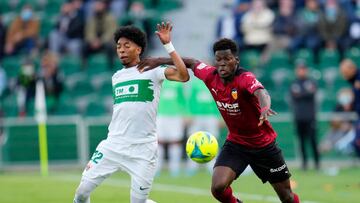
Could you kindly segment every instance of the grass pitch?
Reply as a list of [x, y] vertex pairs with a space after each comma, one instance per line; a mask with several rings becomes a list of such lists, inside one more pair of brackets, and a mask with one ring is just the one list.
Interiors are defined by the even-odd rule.
[[[79, 182], [81, 175], [81, 170], [64, 172], [50, 171], [49, 177], [41, 177], [38, 172], [4, 172], [0, 173], [0, 203], [71, 203], [73, 198], [74, 192]], [[295, 192], [299, 194], [302, 203], [358, 203], [360, 198], [360, 168], [348, 168], [346, 169], [341, 169], [338, 174], [334, 176], [328, 175], [322, 172], [312, 171], [305, 172], [297, 170], [292, 170]], [[210, 174], [205, 171], [202, 171], [191, 177], [183, 175], [176, 178], [172, 178], [165, 172], [156, 178], [150, 197], [152, 199], [159, 203], [209, 203], [216, 202], [210, 194], [210, 186], [211, 178]], [[233, 189], [239, 197], [247, 203], [256, 203], [279, 202], [274, 192], [269, 184], [264, 184], [253, 174], [242, 176], [233, 183]], [[118, 173], [107, 179], [100, 187], [94, 191], [91, 197], [92, 203], [125, 203], [129, 202], [129, 193], [130, 177], [123, 173]]]

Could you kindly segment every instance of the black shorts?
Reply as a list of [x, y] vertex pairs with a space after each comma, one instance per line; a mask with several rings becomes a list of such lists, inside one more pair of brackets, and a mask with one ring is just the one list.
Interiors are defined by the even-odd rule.
[[276, 141], [266, 146], [258, 149], [250, 148], [228, 141], [226, 141], [215, 163], [214, 167], [219, 166], [226, 166], [231, 168], [236, 174], [236, 179], [243, 172], [249, 164], [257, 176], [261, 179], [263, 183], [267, 182], [274, 183], [281, 182], [288, 179], [291, 175], [288, 169], [283, 156], [281, 150], [277, 145]]

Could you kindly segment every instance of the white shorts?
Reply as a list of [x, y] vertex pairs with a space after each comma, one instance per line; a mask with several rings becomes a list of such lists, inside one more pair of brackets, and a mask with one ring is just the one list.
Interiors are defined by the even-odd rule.
[[219, 121], [217, 117], [215, 116], [194, 116], [188, 130], [188, 137], [192, 134], [198, 131], [206, 131], [215, 136], [216, 137], [218, 137], [219, 131], [218, 123]]
[[184, 119], [180, 116], [158, 116], [157, 119], [157, 130], [158, 138], [160, 142], [175, 142], [180, 141], [183, 139], [184, 129]]
[[97, 147], [92, 157], [83, 173], [83, 179], [98, 185], [104, 180], [116, 171], [121, 170], [127, 172], [131, 177], [131, 194], [138, 198], [143, 199], [148, 197], [156, 171], [157, 157], [158, 157], [157, 150], [157, 142], [153, 142], [141, 144], [135, 144], [121, 145], [117, 143], [110, 142], [109, 140], [102, 140]]

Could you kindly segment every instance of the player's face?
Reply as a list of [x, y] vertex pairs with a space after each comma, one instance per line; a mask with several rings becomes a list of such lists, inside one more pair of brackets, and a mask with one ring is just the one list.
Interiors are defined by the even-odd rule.
[[141, 47], [137, 45], [137, 44], [126, 38], [123, 37], [118, 40], [116, 48], [117, 54], [121, 62], [124, 66], [129, 67], [134, 66], [138, 64], [140, 60]]
[[215, 66], [216, 66], [220, 77], [225, 79], [233, 76], [235, 72], [235, 70], [238, 64], [238, 58], [235, 56], [233, 54], [230, 49], [226, 49], [228, 50], [220, 50], [215, 52]]

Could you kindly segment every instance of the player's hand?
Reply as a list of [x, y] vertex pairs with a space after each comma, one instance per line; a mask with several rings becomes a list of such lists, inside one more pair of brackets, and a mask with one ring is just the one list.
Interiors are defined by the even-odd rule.
[[171, 36], [170, 34], [172, 30], [172, 26], [170, 22], [162, 22], [161, 24], [157, 24], [157, 31], [155, 32], [159, 38], [162, 43], [165, 44], [169, 43], [171, 40]]
[[142, 59], [140, 63], [138, 64], [137, 68], [139, 71], [140, 72], [144, 72], [155, 68], [159, 66], [160, 65], [157, 60], [157, 58], [144, 58], [146, 59]]
[[268, 117], [278, 114], [276, 112], [269, 108], [269, 109], [262, 111], [260, 117], [259, 116], [259, 121], [258, 126], [261, 126], [264, 122], [264, 121], [268, 120]]

